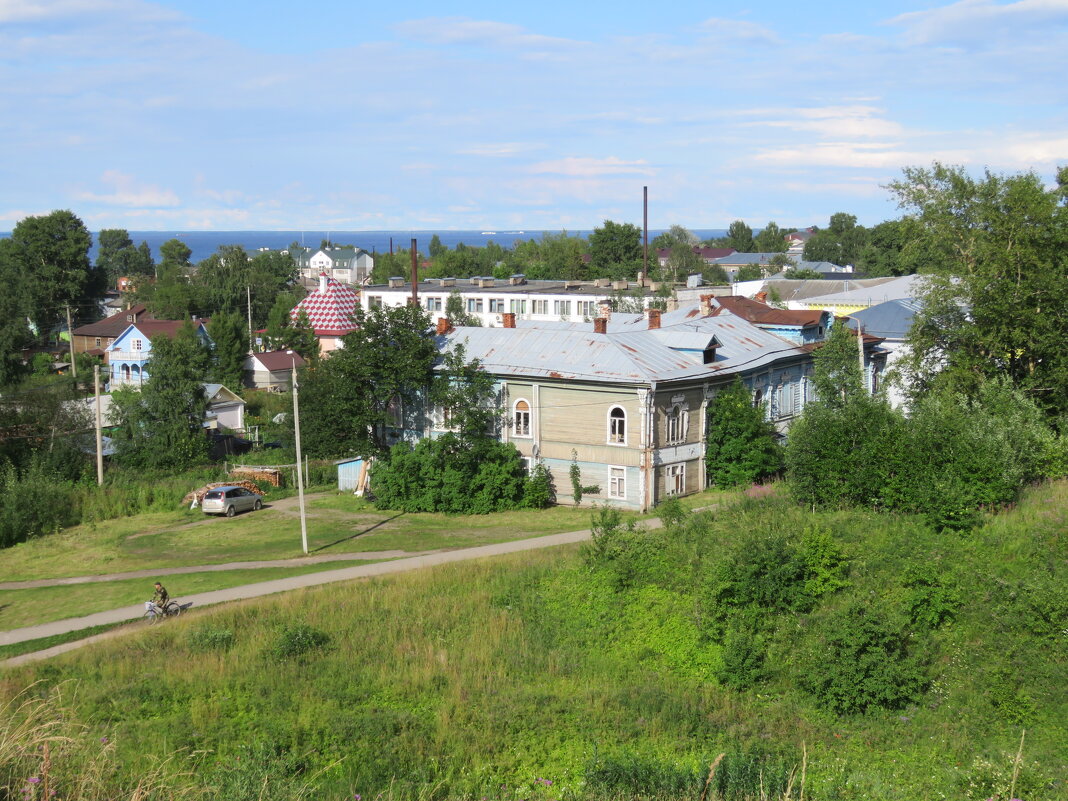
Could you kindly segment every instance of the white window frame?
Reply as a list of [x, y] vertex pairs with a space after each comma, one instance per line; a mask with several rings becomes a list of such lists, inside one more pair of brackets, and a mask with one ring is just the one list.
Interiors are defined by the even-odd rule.
[[527, 306], [525, 298], [519, 299], [514, 298], [510, 299], [509, 306], [510, 313], [517, 314], [526, 314], [526, 310]]
[[135, 351], [139, 352], [143, 350], [143, 341], [139, 338], [135, 338], [131, 340], [131, 351]]
[[[513, 436], [520, 438], [532, 438], [532, 407], [529, 401], [524, 398], [519, 398], [513, 403], [512, 410], [512, 414]], [[524, 427], [520, 425], [520, 414], [524, 414], [526, 418]], [[520, 402], [526, 405], [525, 411], [521, 411], [519, 407]]]
[[531, 310], [532, 314], [548, 315], [548, 300], [544, 299], [532, 299], [531, 304]]
[[467, 313], [483, 313], [483, 299], [480, 297], [476, 298], [467, 298]]
[[[606, 423], [607, 427], [607, 443], [610, 445], [623, 446], [627, 446], [627, 412], [621, 405], [613, 405], [608, 411]], [[622, 432], [615, 431], [616, 423], [620, 418], [612, 416], [616, 410], [622, 413]]]
[[554, 300], [554, 314], [558, 316], [570, 318], [571, 316], [572, 302], [569, 300]]
[[586, 301], [580, 300], [576, 302], [577, 304], [577, 315], [586, 318], [595, 318], [597, 311], [597, 303], [594, 301]]
[[626, 500], [626, 468], [622, 466], [608, 465], [608, 497], [613, 499]]
[[685, 494], [686, 478], [685, 462], [681, 462], [666, 466], [664, 471], [665, 481], [665, 495], [674, 497]]
[[502, 298], [488, 298], [488, 311], [492, 314], [501, 314], [505, 312], [505, 300]]
[[688, 412], [681, 404], [674, 404], [668, 411], [665, 430], [666, 436], [666, 444], [670, 445], [679, 444], [685, 442], [689, 427]]

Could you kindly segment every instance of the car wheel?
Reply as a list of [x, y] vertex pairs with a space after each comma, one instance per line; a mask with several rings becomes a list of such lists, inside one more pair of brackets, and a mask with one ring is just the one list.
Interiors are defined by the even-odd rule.
[[231, 518], [236, 514], [235, 506], [231, 505], [226, 508], [225, 515], [229, 518]]
[[258, 499], [257, 499], [254, 504], [253, 509], [255, 511], [259, 511], [262, 507], [262, 502]]

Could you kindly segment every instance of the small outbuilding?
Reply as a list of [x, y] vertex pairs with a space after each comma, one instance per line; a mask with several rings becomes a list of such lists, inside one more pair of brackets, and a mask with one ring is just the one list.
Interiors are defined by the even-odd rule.
[[298, 368], [304, 366], [305, 360], [298, 354], [285, 351], [270, 351], [252, 354], [246, 359], [244, 366], [244, 382], [246, 387], [274, 391], [288, 391], [291, 387], [292, 370], [294, 365]]

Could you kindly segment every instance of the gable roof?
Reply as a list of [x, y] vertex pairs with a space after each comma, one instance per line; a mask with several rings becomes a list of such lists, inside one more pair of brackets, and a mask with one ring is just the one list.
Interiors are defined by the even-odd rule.
[[821, 310], [802, 310], [796, 311], [780, 309], [743, 296], [725, 296], [712, 299], [719, 307], [739, 316], [757, 325], [810, 327], [819, 325], [826, 313]]
[[906, 338], [915, 315], [921, 308], [919, 303], [909, 298], [884, 302], [854, 313], [847, 319], [847, 323], [851, 328], [855, 328], [859, 319], [865, 333], [887, 339], [902, 340]]
[[325, 289], [321, 286], [307, 295], [290, 313], [290, 318], [295, 322], [298, 318], [300, 311], [304, 311], [307, 316], [316, 336], [340, 336], [355, 330], [356, 326], [352, 319], [355, 309], [359, 302], [358, 292], [330, 278], [325, 279]]
[[122, 333], [130, 323], [140, 320], [148, 319], [147, 308], [145, 304], [136, 304], [128, 309], [122, 310], [102, 320], [75, 328], [71, 333], [77, 336], [106, 337], [115, 337]]
[[295, 353], [291, 354], [285, 351], [278, 350], [252, 354], [249, 359], [260, 363], [265, 369], [271, 372], [282, 370], [288, 370], [292, 368], [294, 359], [297, 367], [304, 366], [306, 362], [299, 354]]
[[922, 279], [919, 275], [909, 275], [889, 279], [874, 286], [867, 286], [834, 293], [805, 298], [805, 302], [813, 305], [822, 304], [832, 305], [861, 303], [871, 306], [885, 301], [912, 298]]
[[[515, 328], [457, 328], [437, 338], [441, 348], [464, 344], [466, 357], [479, 360], [483, 368], [496, 375], [567, 379], [635, 384], [702, 378], [756, 369], [779, 360], [805, 356], [808, 352], [791, 342], [763, 330], [726, 310], [715, 316], [702, 316], [698, 307], [663, 314], [661, 329], [648, 330], [644, 315], [612, 315], [607, 334], [596, 334], [590, 323], [543, 326], [529, 320]], [[701, 353], [715, 346], [715, 360], [705, 365]]]

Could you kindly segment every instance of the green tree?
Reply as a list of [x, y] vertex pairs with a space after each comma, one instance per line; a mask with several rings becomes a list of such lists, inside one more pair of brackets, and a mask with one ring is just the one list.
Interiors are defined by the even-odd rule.
[[610, 220], [605, 220], [602, 226], [593, 230], [589, 237], [590, 264], [592, 273], [598, 277], [626, 277], [634, 275], [642, 258], [641, 231], [637, 226], [627, 223], [616, 223]]
[[654, 239], [650, 241], [650, 251], [665, 249], [670, 249], [679, 245], [692, 248], [700, 244], [699, 238], [688, 229], [680, 225], [675, 224], [670, 227], [669, 230], [658, 235]]
[[25, 312], [40, 331], [47, 331], [64, 317], [66, 304], [76, 307], [86, 306], [103, 292], [106, 284], [103, 271], [92, 268], [88, 256], [92, 238], [82, 221], [70, 211], [55, 211], [48, 215], [27, 217], [16, 224], [11, 235], [8, 256], [18, 268], [22, 286], [21, 293], [25, 303]]
[[727, 238], [728, 246], [739, 252], [754, 252], [754, 243], [752, 230], [743, 220], [736, 220], [728, 227]]
[[442, 244], [441, 240], [438, 234], [434, 234], [431, 239], [428, 249], [429, 254], [431, 259], [436, 259], [449, 249]]
[[30, 344], [32, 338], [27, 322], [27, 315], [24, 278], [14, 252], [15, 248], [10, 239], [0, 239], [0, 282], [6, 289], [0, 296], [0, 387], [6, 386], [14, 382], [24, 374], [25, 370], [22, 359], [22, 349]]
[[466, 311], [465, 302], [458, 290], [452, 290], [446, 298], [445, 309], [446, 317], [452, 325], [456, 326], [477, 327], [481, 326], [481, 321], [476, 315], [470, 314]]
[[828, 337], [813, 354], [813, 385], [819, 401], [830, 406], [839, 407], [865, 394], [857, 336], [855, 332], [843, 323], [835, 322], [832, 326]]
[[803, 259], [807, 261], [825, 261], [840, 265], [858, 265], [868, 240], [868, 232], [864, 227], [856, 225], [857, 217], [843, 212], [839, 212], [831, 216], [828, 228], [818, 231], [806, 242], [803, 252]]
[[[1068, 212], [1065, 184], [1049, 190], [1034, 172], [1005, 176], [986, 171], [981, 179], [972, 178], [962, 168], [935, 164], [931, 169], [907, 168], [903, 179], [890, 185], [900, 204], [919, 224], [915, 246], [931, 254], [936, 271], [919, 289], [920, 308], [910, 333], [911, 358], [907, 372], [912, 392], [919, 397], [938, 384], [971, 392], [979, 378], [1004, 375], [1053, 415], [1068, 413], [1068, 348], [1064, 347], [1064, 333], [1068, 328]], [[1068, 178], [1068, 171], [1062, 170], [1058, 177]]]
[[788, 245], [785, 239], [785, 232], [779, 227], [775, 221], [771, 221], [754, 237], [754, 246], [755, 252], [770, 252], [783, 253], [788, 249]]
[[740, 282], [745, 281], [757, 280], [764, 277], [764, 272], [762, 267], [757, 264], [745, 264], [738, 269], [736, 276], [736, 280]]
[[249, 350], [248, 334], [245, 320], [239, 314], [219, 313], [212, 318], [208, 326], [208, 332], [214, 344], [210, 374], [213, 380], [224, 385], [233, 391], [240, 392], [243, 385], [244, 366]]
[[659, 270], [662, 280], [667, 280], [674, 284], [685, 280], [686, 276], [703, 273], [708, 266], [699, 254], [693, 250], [693, 246], [681, 244], [677, 244], [671, 247], [666, 266]]
[[163, 243], [160, 247], [161, 260], [159, 265], [160, 270], [169, 269], [187, 272], [192, 266], [189, 260], [192, 253], [191, 249], [179, 239], [173, 238]]
[[98, 236], [98, 253], [95, 267], [105, 273], [108, 285], [113, 287], [118, 277], [141, 277], [153, 275], [155, 271], [155, 264], [146, 241], [136, 248], [125, 229], [102, 229]]
[[764, 407], [759, 404], [754, 405], [751, 391], [736, 377], [732, 383], [719, 390], [708, 408], [705, 463], [709, 482], [720, 488], [751, 484], [779, 472], [783, 466], [782, 448], [777, 444], [773, 426], [766, 420]]
[[210, 370], [210, 352], [197, 335], [191, 323], [186, 323], [174, 337], [158, 336], [152, 340], [152, 354], [147, 367], [149, 378], [140, 389], [120, 388], [111, 394], [121, 424], [114, 437], [117, 451], [116, 458], [122, 463], [139, 469], [182, 469], [204, 462], [207, 457], [207, 441], [201, 428], [207, 401], [204, 394], [203, 383]]
[[391, 404], [408, 409], [417, 408], [432, 378], [432, 369], [437, 353], [430, 331], [430, 321], [421, 309], [407, 304], [402, 306], [373, 308], [368, 312], [357, 306], [355, 317], [358, 329], [343, 337], [344, 346], [307, 374], [301, 389], [301, 402], [317, 412], [301, 427], [307, 451], [312, 455], [382, 455], [388, 451], [387, 429], [393, 421]]
[[478, 360], [467, 361], [464, 345], [458, 343], [445, 350], [440, 367], [436, 372], [430, 391], [430, 402], [447, 414], [450, 429], [454, 432], [462, 444], [469, 444], [481, 439], [492, 438], [499, 426], [501, 416], [499, 394], [494, 377], [483, 370]]

